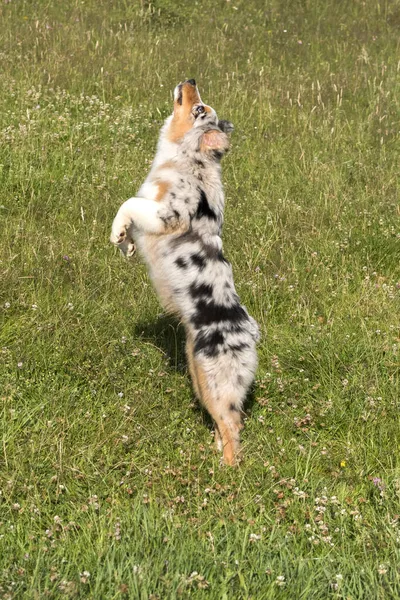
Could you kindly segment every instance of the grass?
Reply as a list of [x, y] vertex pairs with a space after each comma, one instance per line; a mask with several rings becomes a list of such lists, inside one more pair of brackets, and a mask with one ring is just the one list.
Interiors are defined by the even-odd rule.
[[[400, 110], [399, 45], [400, 4], [397, 0], [263, 2], [259, 0], [176, 2], [7, 0], [0, 5], [0, 50], [1, 310], [0, 598], [192, 599], [394, 599], [400, 596], [399, 344], [400, 340], [399, 119]], [[236, 124], [232, 150], [223, 163], [227, 202], [224, 242], [242, 300], [261, 325], [260, 365], [243, 435], [243, 462], [236, 470], [220, 467], [209, 422], [194, 401], [185, 366], [182, 329], [163, 316], [143, 265], [124, 261], [108, 242], [111, 221], [121, 202], [135, 193], [148, 170], [162, 121], [170, 111], [173, 86], [187, 76], [197, 78], [204, 99]]]

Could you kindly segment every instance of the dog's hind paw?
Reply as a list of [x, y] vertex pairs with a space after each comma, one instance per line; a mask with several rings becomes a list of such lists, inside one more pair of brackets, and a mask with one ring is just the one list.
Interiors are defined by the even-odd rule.
[[128, 258], [132, 257], [135, 253], [136, 252], [136, 248], [135, 244], [131, 239], [130, 241], [126, 241], [119, 245], [119, 247], [122, 253]]

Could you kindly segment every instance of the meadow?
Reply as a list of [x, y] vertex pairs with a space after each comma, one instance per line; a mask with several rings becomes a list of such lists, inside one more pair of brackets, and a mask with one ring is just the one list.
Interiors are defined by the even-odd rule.
[[[0, 6], [0, 409], [0, 599], [67, 598], [165, 600], [182, 598], [219, 600], [394, 599], [400, 598], [400, 466], [399, 462], [400, 240], [399, 166], [400, 162], [400, 4], [398, 0], [193, 0], [65, 0], [2, 0]], [[221, 466], [209, 420], [194, 398], [187, 372], [182, 327], [163, 314], [139, 257], [127, 262], [108, 241], [112, 220], [121, 202], [135, 194], [149, 169], [162, 121], [171, 111], [173, 86], [189, 76], [197, 80], [203, 100], [236, 125], [230, 152], [223, 162], [226, 208], [223, 242], [241, 299], [260, 325], [259, 366], [254, 389], [247, 402], [242, 463], [234, 469]]]

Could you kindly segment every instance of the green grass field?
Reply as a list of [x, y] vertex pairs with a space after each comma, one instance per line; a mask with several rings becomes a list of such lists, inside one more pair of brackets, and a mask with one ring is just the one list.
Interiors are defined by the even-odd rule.
[[[180, 598], [223, 600], [394, 599], [400, 598], [400, 466], [399, 462], [400, 234], [399, 172], [400, 156], [400, 4], [398, 0], [231, 0], [177, 1], [93, 0], [2, 0], [0, 7], [0, 171], [1, 282], [0, 595], [2, 599], [71, 598], [161, 600]], [[162, 313], [144, 267], [137, 258], [127, 263], [108, 242], [112, 220], [120, 204], [135, 193], [149, 169], [162, 120], [171, 112], [173, 87], [186, 77], [196, 77], [204, 100], [236, 125], [231, 151], [224, 161], [226, 216], [223, 239], [241, 298], [261, 326], [260, 364], [253, 393], [248, 402], [242, 463], [236, 470], [220, 466], [210, 423], [193, 398], [185, 363], [183, 331]]]

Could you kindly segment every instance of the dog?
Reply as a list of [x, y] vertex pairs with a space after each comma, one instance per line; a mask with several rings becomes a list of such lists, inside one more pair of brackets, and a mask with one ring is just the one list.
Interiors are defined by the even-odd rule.
[[216, 443], [227, 465], [238, 463], [244, 399], [254, 379], [257, 363], [256, 343], [259, 337], [258, 325], [240, 302], [234, 286], [232, 268], [222, 253], [221, 231], [223, 222], [224, 200], [220, 161], [229, 148], [229, 134], [233, 128], [231, 122], [219, 120], [214, 109], [202, 102], [195, 80], [189, 79], [175, 87], [173, 113], [166, 120], [162, 128], [155, 157], [149, 174], [136, 196], [123, 203], [114, 219], [110, 240], [127, 256], [133, 255], [136, 245], [148, 266], [151, 279], [165, 310], [178, 316], [185, 328], [187, 360], [195, 394], [214, 420]]

